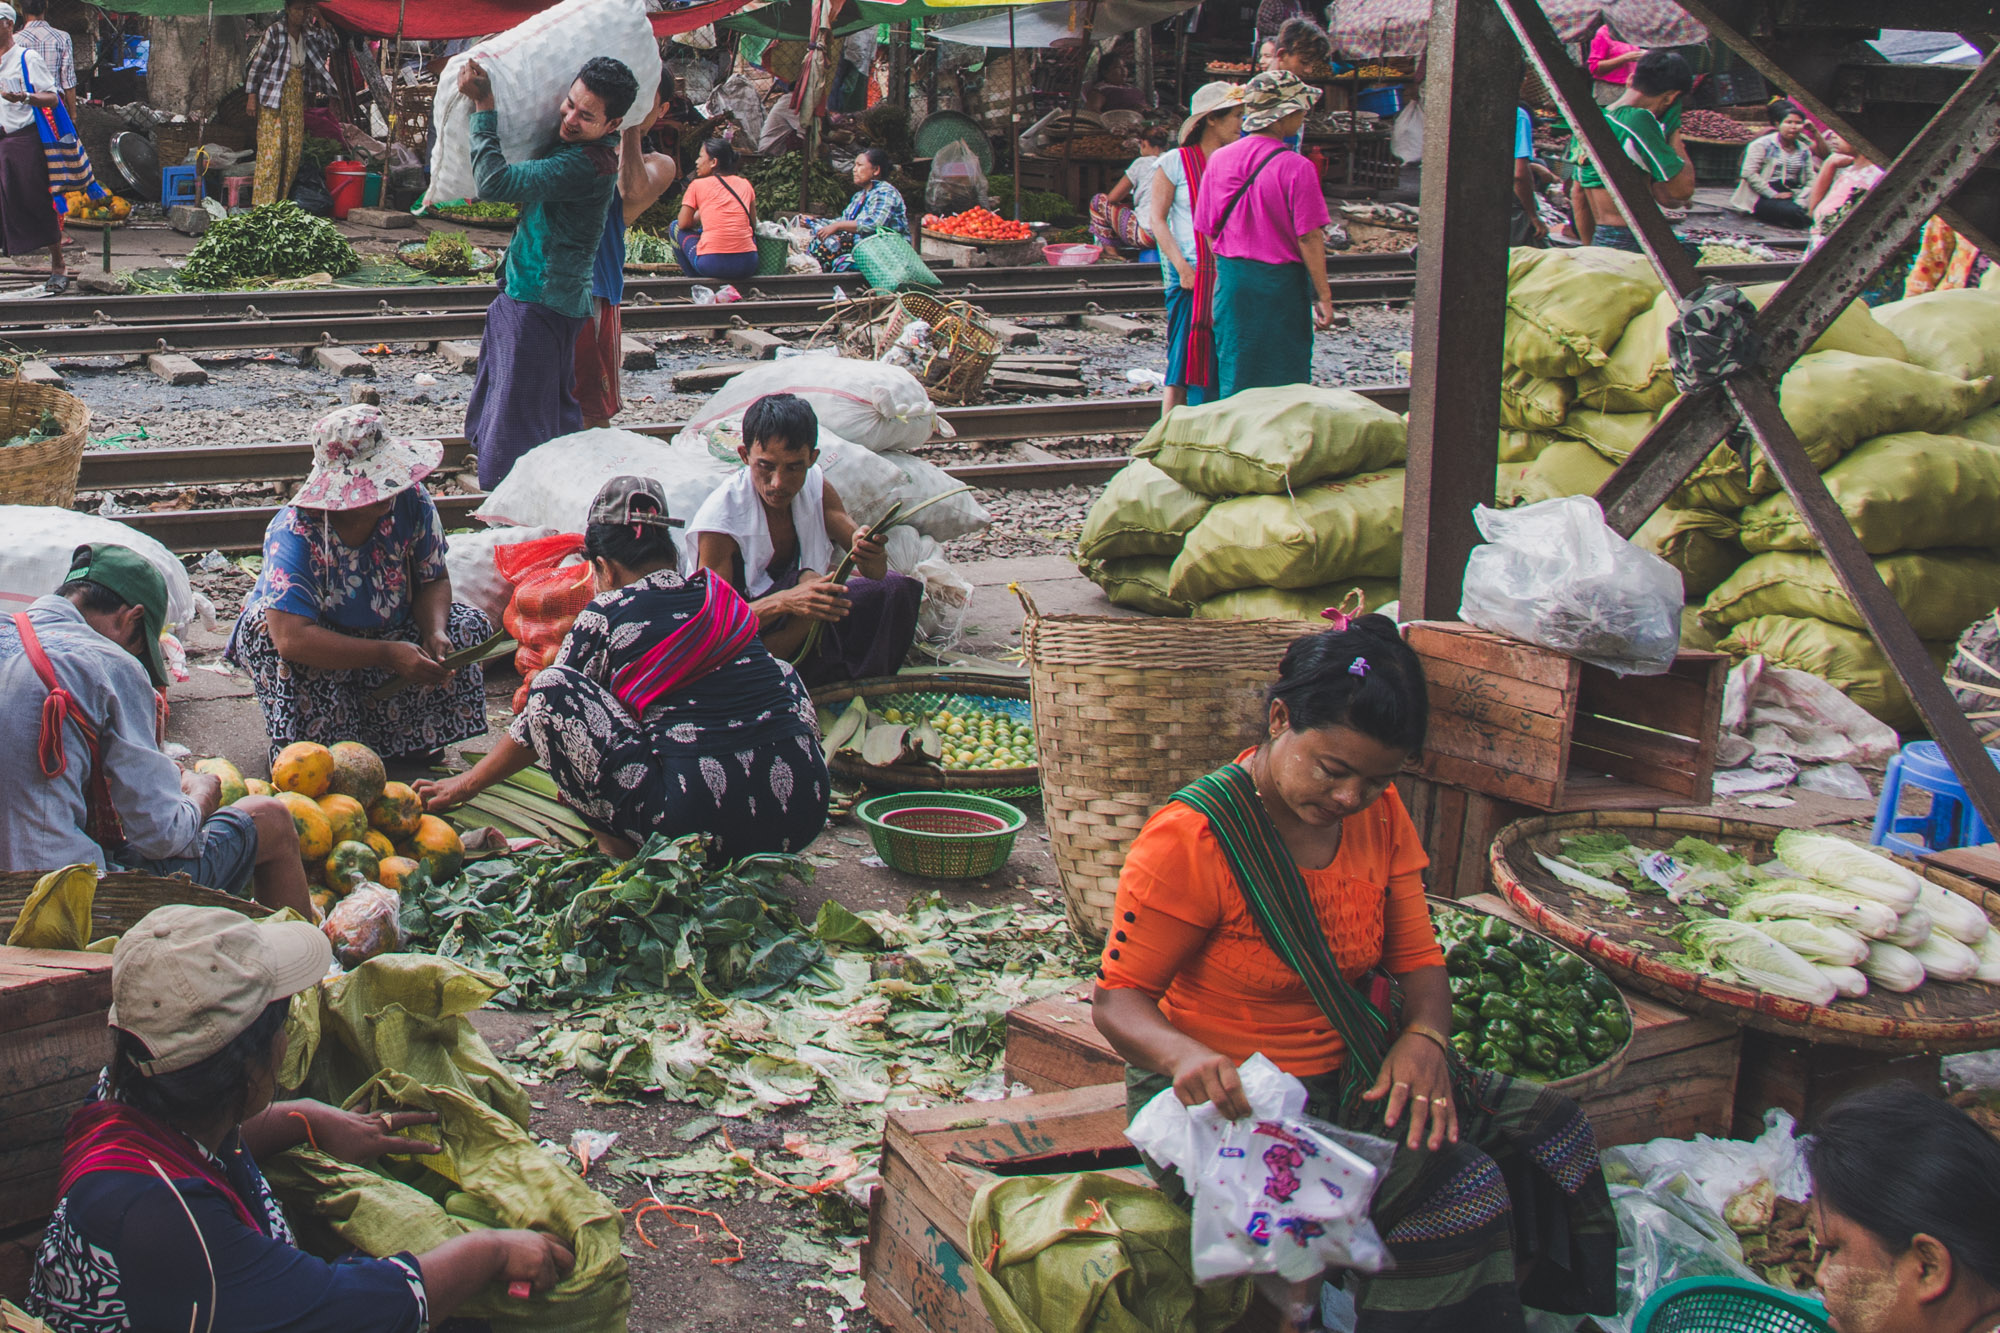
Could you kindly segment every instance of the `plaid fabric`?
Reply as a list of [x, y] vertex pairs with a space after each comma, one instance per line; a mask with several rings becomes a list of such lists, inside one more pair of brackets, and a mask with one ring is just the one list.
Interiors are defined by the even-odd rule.
[[[1670, 0], [1542, 0], [1542, 6], [1561, 37], [1570, 41], [1580, 39], [1601, 14], [1623, 39], [1646, 47], [1693, 45], [1706, 41], [1706, 30]], [[1424, 51], [1431, 5], [1428, 0], [1342, 0], [1330, 30], [1335, 52], [1350, 59], [1413, 57]]]
[[36, 19], [19, 28], [15, 35], [15, 43], [41, 55], [59, 90], [74, 90], [77, 85], [72, 39], [68, 33], [51, 25], [44, 20]]
[[[280, 107], [286, 77], [292, 70], [290, 42], [284, 23], [281, 19], [270, 26], [250, 60], [245, 77], [246, 87], [262, 107], [275, 110]], [[336, 92], [331, 75], [330, 62], [335, 52], [336, 42], [333, 34], [324, 28], [310, 27], [304, 31], [304, 73], [309, 92], [332, 97]]]

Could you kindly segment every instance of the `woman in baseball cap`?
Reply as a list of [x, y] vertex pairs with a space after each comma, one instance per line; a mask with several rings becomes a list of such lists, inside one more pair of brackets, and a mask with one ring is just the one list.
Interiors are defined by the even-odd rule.
[[333, 958], [321, 930], [299, 921], [255, 921], [227, 908], [174, 905], [153, 910], [120, 939], [113, 953], [111, 1025], [115, 1048], [102, 1096], [72, 1117], [62, 1155], [58, 1206], [46, 1229], [31, 1280], [27, 1308], [58, 1333], [161, 1329], [417, 1333], [497, 1282], [545, 1291], [573, 1264], [569, 1250], [540, 1232], [472, 1231], [425, 1253], [327, 1263], [301, 1251], [255, 1159], [305, 1141], [338, 1158], [364, 1164], [386, 1153], [423, 1155], [439, 1148], [399, 1132], [437, 1119], [432, 1113], [356, 1114], [313, 1101], [275, 1102], [290, 997], [325, 977]]

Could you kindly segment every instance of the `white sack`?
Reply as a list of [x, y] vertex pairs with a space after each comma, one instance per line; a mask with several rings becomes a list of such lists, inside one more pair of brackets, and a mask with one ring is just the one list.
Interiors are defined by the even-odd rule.
[[670, 515], [687, 523], [709, 494], [741, 467], [740, 462], [719, 460], [702, 441], [680, 438], [672, 443], [627, 431], [601, 427], [554, 439], [527, 452], [472, 516], [492, 525], [540, 526], [560, 532], [583, 532], [591, 503], [605, 482], [615, 476], [629, 474], [658, 478], [664, 486]]
[[0, 530], [7, 538], [0, 545], [0, 614], [12, 615], [40, 597], [54, 593], [69, 572], [76, 547], [86, 544], [112, 544], [124, 546], [140, 554], [161, 573], [168, 591], [167, 631], [178, 633], [195, 619], [198, 607], [188, 574], [178, 558], [157, 540], [113, 518], [49, 506], [0, 506]]
[[957, 640], [975, 587], [950, 565], [939, 542], [906, 525], [895, 525], [886, 533], [886, 558], [891, 569], [920, 581], [925, 587], [919, 614], [919, 629], [927, 639], [951, 643]]
[[[926, 535], [944, 543], [983, 530], [992, 524], [992, 516], [971, 491], [963, 491], [925, 509], [910, 519], [910, 525]], [[905, 483], [897, 497], [906, 511], [918, 504], [963, 486], [941, 468], [906, 453], [897, 452], [886, 456], [902, 474]]]
[[500, 625], [513, 591], [513, 584], [498, 572], [495, 556], [497, 547], [535, 540], [556, 534], [557, 529], [541, 526], [502, 526], [465, 534], [447, 536], [446, 566], [454, 600], [484, 611], [496, 627]]
[[829, 353], [816, 353], [765, 362], [731, 379], [711, 397], [690, 424], [697, 430], [728, 416], [742, 414], [755, 399], [777, 393], [793, 393], [809, 401], [823, 430], [877, 452], [907, 449], [924, 443], [935, 434], [951, 435], [950, 427], [939, 418], [922, 383], [904, 369], [879, 362], [845, 358]]

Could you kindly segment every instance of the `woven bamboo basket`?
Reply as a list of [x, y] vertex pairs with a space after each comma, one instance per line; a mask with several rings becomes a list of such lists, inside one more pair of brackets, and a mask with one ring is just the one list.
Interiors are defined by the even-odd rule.
[[[108, 874], [99, 879], [92, 907], [92, 939], [123, 934], [156, 907], [172, 904], [226, 907], [252, 917], [268, 916], [270, 910], [255, 902], [196, 885], [190, 881], [122, 871]], [[25, 902], [43, 872], [0, 872], [0, 941], [10, 932]]]
[[[1681, 947], [1666, 931], [1683, 919], [1663, 898], [1635, 897], [1632, 908], [1613, 907], [1564, 886], [1540, 866], [1535, 855], [1557, 856], [1562, 838], [1599, 829], [1621, 833], [1638, 846], [1663, 849], [1688, 834], [1727, 846], [1756, 861], [1768, 859], [1778, 830], [1772, 826], [1665, 812], [1591, 811], [1527, 819], [1506, 826], [1492, 844], [1491, 861], [1495, 883], [1522, 914], [1549, 937], [1583, 955], [1625, 985], [1680, 1008], [1785, 1037], [1863, 1049], [1903, 1052], [1981, 1049], [2000, 1044], [2000, 988], [1976, 982], [1948, 983], [1929, 980], [1912, 992], [1900, 994], [1873, 987], [1864, 997], [1817, 1006], [1699, 975], [1664, 959]], [[1950, 872], [1899, 858], [1899, 863], [1948, 891], [1970, 900], [2000, 923], [2000, 896]]]
[[[872, 710], [898, 705], [900, 700], [931, 696], [964, 698], [986, 706], [1007, 708], [1014, 701], [1023, 701], [1007, 710], [1026, 717], [1029, 691], [1020, 681], [981, 673], [947, 672], [872, 678], [826, 686], [812, 694], [815, 705], [838, 714], [855, 697], [867, 698]], [[828, 768], [837, 775], [884, 791], [975, 791], [1002, 796], [1015, 791], [1032, 792], [1039, 780], [1036, 767], [983, 770], [952, 770], [934, 765], [883, 766], [867, 764], [854, 754], [836, 753], [828, 755]]]
[[1125, 852], [1145, 821], [1186, 783], [1229, 762], [1264, 735], [1264, 692], [1289, 644], [1312, 628], [1297, 621], [1218, 621], [1041, 614], [1025, 590], [1017, 590], [1026, 611], [1021, 640], [1030, 682], [1045, 817], [1071, 927], [1080, 937], [1099, 943], [1107, 932]]
[[879, 338], [877, 352], [893, 344], [910, 322], [920, 319], [930, 323], [932, 352], [916, 370], [933, 401], [956, 405], [976, 403], [1001, 346], [998, 339], [983, 323], [978, 311], [964, 301], [944, 302], [922, 292], [905, 292], [898, 299]]
[[39, 443], [0, 448], [0, 504], [70, 507], [74, 499], [90, 418], [87, 406], [78, 398], [62, 390], [18, 381], [0, 382], [0, 439], [30, 430], [44, 409], [52, 411], [63, 428], [59, 436]]

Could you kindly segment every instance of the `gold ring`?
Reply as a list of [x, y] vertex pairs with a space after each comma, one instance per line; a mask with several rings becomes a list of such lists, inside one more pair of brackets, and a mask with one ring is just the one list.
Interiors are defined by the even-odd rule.
[[393, 1124], [392, 1113], [386, 1112], [378, 1114], [383, 1126], [384, 1133], [393, 1133], [395, 1128]]
[[1433, 1099], [1427, 1095], [1421, 1094], [1412, 1094], [1412, 1100], [1421, 1100], [1429, 1102]]

